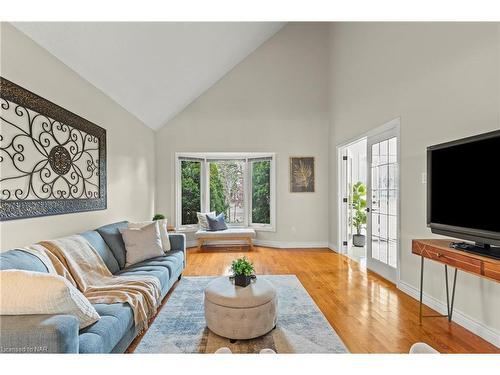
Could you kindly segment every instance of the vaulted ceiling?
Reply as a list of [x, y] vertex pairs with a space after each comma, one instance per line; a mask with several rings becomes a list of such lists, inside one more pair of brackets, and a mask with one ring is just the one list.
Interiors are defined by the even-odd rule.
[[157, 22], [31, 22], [12, 24], [88, 81], [105, 93], [151, 128], [159, 129], [226, 74], [253, 51], [282, 28], [284, 24], [276, 22], [201, 23]]

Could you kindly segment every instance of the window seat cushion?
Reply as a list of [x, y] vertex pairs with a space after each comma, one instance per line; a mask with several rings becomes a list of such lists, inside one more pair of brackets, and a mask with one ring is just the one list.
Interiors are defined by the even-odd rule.
[[239, 236], [242, 237], [246, 237], [255, 238], [256, 234], [255, 230], [251, 228], [229, 228], [227, 229], [218, 231], [214, 231], [198, 230], [195, 234], [195, 238], [210, 238], [210, 237], [214, 238], [235, 237]]

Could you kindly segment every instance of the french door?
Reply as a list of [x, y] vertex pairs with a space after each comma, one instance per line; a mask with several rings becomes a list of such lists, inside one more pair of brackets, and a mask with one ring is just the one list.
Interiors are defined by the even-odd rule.
[[367, 267], [392, 282], [396, 283], [399, 257], [399, 146], [397, 128], [367, 138], [368, 174], [367, 211]]

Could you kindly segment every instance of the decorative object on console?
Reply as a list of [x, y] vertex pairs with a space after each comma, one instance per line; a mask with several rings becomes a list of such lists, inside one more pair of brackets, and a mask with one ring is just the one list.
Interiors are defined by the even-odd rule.
[[245, 257], [234, 260], [231, 265], [233, 275], [229, 278], [234, 280], [235, 285], [239, 286], [244, 287], [248, 286], [251, 282], [251, 281], [256, 279], [254, 266], [246, 257]]
[[0, 163], [2, 170], [0, 198], [1, 198], [0, 219], [5, 220], [106, 209], [106, 130], [79, 116], [5, 79], [0, 76], [0, 104], [1, 108]]
[[353, 245], [357, 247], [364, 247], [366, 242], [366, 237], [360, 233], [364, 225], [366, 225], [367, 220], [366, 205], [366, 185], [359, 181], [353, 185], [352, 192], [351, 202], [352, 202], [351, 222], [352, 226], [356, 229], [356, 234], [353, 235]]
[[290, 157], [290, 192], [315, 192], [315, 157]]
[[208, 224], [208, 230], [211, 231], [220, 231], [228, 229], [228, 228], [225, 222], [225, 217], [224, 213], [220, 213], [219, 215], [214, 218], [208, 215], [206, 215], [207, 220]]

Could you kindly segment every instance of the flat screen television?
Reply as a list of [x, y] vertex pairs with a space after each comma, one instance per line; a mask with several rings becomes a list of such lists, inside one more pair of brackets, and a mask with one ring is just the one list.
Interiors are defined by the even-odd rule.
[[500, 258], [500, 236], [500, 130], [432, 146], [427, 148], [427, 223], [433, 233], [466, 240], [473, 241], [475, 244], [461, 243], [452, 243], [455, 248], [497, 258]]

